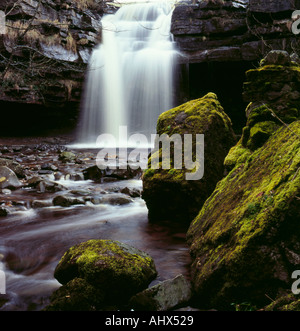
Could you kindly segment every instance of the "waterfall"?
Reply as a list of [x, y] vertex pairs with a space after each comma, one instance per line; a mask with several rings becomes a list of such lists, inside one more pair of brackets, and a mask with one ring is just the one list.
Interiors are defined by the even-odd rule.
[[103, 133], [111, 134], [118, 139], [120, 126], [126, 126], [128, 134], [140, 133], [148, 137], [156, 132], [156, 125], [158, 117], [161, 113], [170, 109], [174, 106], [174, 87], [173, 81], [177, 54], [170, 30], [173, 5], [172, 1], [158, 1], [123, 5], [114, 15], [105, 15], [102, 20], [102, 39], [100, 44], [92, 53], [88, 69], [85, 87], [78, 140], [79, 144], [95, 144], [98, 136]]

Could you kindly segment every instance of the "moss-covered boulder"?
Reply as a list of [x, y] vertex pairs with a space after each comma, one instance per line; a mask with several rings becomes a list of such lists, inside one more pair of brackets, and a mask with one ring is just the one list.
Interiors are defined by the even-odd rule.
[[175, 167], [174, 163], [175, 147], [171, 151], [171, 165], [169, 169], [163, 169], [163, 159], [158, 169], [153, 169], [152, 164], [153, 158], [162, 155], [162, 148], [153, 152], [149, 158], [149, 166], [143, 175], [143, 190], [142, 197], [146, 202], [149, 212], [149, 217], [150, 221], [162, 221], [167, 220], [185, 222], [189, 223], [198, 213], [201, 207], [204, 202], [214, 189], [216, 184], [222, 177], [224, 173], [223, 161], [229, 150], [235, 143], [235, 137], [229, 117], [226, 114], [214, 93], [210, 93], [202, 98], [190, 101], [182, 105], [168, 111], [160, 115], [157, 125], [157, 135], [160, 137], [165, 134], [171, 138], [178, 134], [181, 138], [182, 144], [181, 146], [184, 155], [184, 135], [188, 134], [193, 137], [192, 148], [194, 161], [197, 161], [195, 155], [197, 148], [197, 142], [195, 138], [197, 134], [204, 134], [204, 175], [201, 179], [195, 180], [191, 180], [187, 179], [187, 174], [192, 172], [183, 161], [182, 168]]
[[218, 183], [215, 190], [205, 203], [199, 214], [192, 223], [187, 234], [187, 239], [190, 246], [192, 259], [192, 277], [193, 287], [199, 303], [226, 309], [231, 303], [250, 302], [257, 305], [268, 303], [267, 296], [275, 298], [281, 289], [291, 289], [291, 272], [299, 268], [300, 254], [300, 246], [299, 242], [300, 230], [300, 121], [295, 121], [287, 127], [283, 126], [276, 131], [262, 147], [247, 155], [245, 150], [238, 146], [235, 152], [239, 161], [228, 175]]
[[146, 253], [126, 244], [117, 241], [107, 240], [90, 240], [88, 241], [71, 247], [64, 255], [55, 269], [54, 276], [60, 283], [64, 285], [77, 278], [83, 279], [98, 292], [100, 292], [106, 304], [112, 303], [117, 305], [126, 302], [131, 296], [147, 287], [157, 274], [153, 259]]

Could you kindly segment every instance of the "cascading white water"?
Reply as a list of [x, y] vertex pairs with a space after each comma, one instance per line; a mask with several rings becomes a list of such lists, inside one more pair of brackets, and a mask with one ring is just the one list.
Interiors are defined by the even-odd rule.
[[102, 20], [102, 42], [94, 51], [91, 57], [88, 71], [78, 140], [79, 144], [95, 144], [97, 138], [100, 134], [107, 133], [111, 134], [118, 139], [120, 126], [126, 126], [128, 134], [139, 133], [148, 136], [156, 133], [156, 124], [159, 114], [173, 107], [173, 98], [174, 94], [173, 81], [177, 51], [176, 51], [170, 30], [173, 1], [158, 1], [123, 5], [114, 15], [107, 15]]

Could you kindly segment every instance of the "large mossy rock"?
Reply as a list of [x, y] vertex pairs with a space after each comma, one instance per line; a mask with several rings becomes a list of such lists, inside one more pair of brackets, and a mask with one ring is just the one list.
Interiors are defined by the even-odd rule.
[[[170, 137], [176, 134], [180, 135], [183, 143], [185, 134], [191, 135], [195, 138], [196, 134], [204, 134], [204, 176], [198, 180], [186, 180], [186, 174], [192, 171], [185, 168], [183, 164], [183, 169], [176, 169], [172, 168], [174, 155], [171, 152], [171, 169], [152, 169], [151, 164], [153, 157], [157, 157], [154, 152], [149, 159], [149, 168], [144, 172], [143, 179], [143, 190], [142, 197], [146, 202], [149, 212], [149, 221], [160, 221], [169, 220], [189, 223], [198, 213], [203, 203], [213, 191], [217, 182], [223, 177], [224, 171], [223, 161], [226, 155], [235, 142], [235, 137], [229, 117], [226, 114], [214, 93], [210, 93], [202, 98], [190, 101], [180, 106], [170, 110], [160, 115], [157, 125], [157, 134], [161, 137], [164, 133]], [[196, 148], [196, 144], [195, 139], [193, 141], [193, 151], [195, 154]], [[156, 153], [162, 153], [160, 148]]]
[[[65, 293], [67, 285], [67, 291], [71, 291], [70, 288], [74, 288], [69, 284], [76, 279], [82, 279], [95, 289], [95, 293], [101, 293], [102, 300], [106, 304], [113, 304], [117, 306], [125, 303], [133, 295], [145, 289], [157, 275], [156, 269], [153, 259], [146, 253], [126, 244], [117, 241], [107, 240], [91, 240], [71, 247], [64, 255], [55, 269], [54, 276], [60, 283], [64, 285], [64, 290], [60, 290], [61, 293]], [[78, 292], [78, 283], [76, 281], [75, 293]], [[82, 288], [82, 281], [79, 284]], [[57, 302], [57, 295], [55, 299]]]
[[300, 254], [300, 246], [299, 242], [300, 230], [300, 121], [295, 121], [287, 127], [283, 126], [275, 132], [263, 146], [246, 155], [244, 150], [240, 151], [240, 158], [243, 158], [225, 178], [219, 182], [215, 190], [205, 203], [199, 214], [192, 223], [187, 234], [187, 239], [190, 246], [192, 258], [192, 277], [193, 287], [199, 302], [206, 305], [227, 309], [231, 303], [250, 302], [256, 305], [269, 303], [267, 296], [275, 298], [281, 289], [291, 289], [291, 272], [299, 268]]

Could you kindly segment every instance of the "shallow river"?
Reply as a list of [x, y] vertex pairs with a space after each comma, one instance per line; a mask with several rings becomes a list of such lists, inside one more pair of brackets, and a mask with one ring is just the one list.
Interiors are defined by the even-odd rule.
[[[109, 239], [122, 241], [146, 252], [152, 256], [155, 262], [159, 277], [152, 284], [174, 277], [179, 274], [189, 277], [189, 265], [190, 261], [188, 249], [185, 242], [185, 233], [186, 229], [182, 226], [171, 224], [160, 225], [148, 223], [146, 203], [138, 196], [132, 199], [131, 203], [122, 205], [100, 204], [95, 205], [89, 202], [84, 205], [78, 205], [70, 207], [53, 206], [34, 209], [26, 206], [5, 217], [0, 217], [0, 270], [4, 271], [6, 282], [6, 293], [9, 301], [0, 310], [40, 310], [48, 304], [49, 297], [60, 285], [53, 276], [54, 270], [60, 259], [66, 250], [73, 245], [92, 239]], [[73, 181], [69, 180], [60, 180], [59, 183], [64, 185], [68, 190], [83, 190], [113, 192], [115, 188], [125, 187], [142, 189], [142, 180], [127, 180], [101, 184], [97, 184], [90, 180]], [[54, 194], [32, 192], [24, 190], [16, 190], [14, 198], [19, 200], [27, 198], [52, 199]]]

